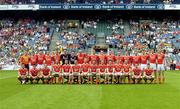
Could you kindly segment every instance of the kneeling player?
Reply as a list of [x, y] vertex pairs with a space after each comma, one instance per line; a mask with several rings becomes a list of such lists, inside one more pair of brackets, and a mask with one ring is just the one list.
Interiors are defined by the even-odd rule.
[[[89, 69], [90, 65], [86, 62], [85, 63], [81, 65], [81, 80], [83, 84], [85, 81], [85, 79], [87, 79], [87, 83], [91, 82], [90, 81], [89, 73]], [[86, 59], [85, 58], [85, 60], [86, 60]]]
[[132, 78], [134, 85], [136, 83], [140, 83], [142, 79], [142, 72], [141, 68], [138, 67], [138, 65], [135, 65], [135, 69], [134, 67], [132, 71], [133, 76], [132, 74]]
[[[106, 80], [105, 84], [107, 83], [110, 84], [108, 83], [114, 83], [115, 82], [114, 75], [114, 66], [112, 61], [109, 61], [109, 65], [107, 65], [107, 73], [105, 75], [105, 80]], [[111, 82], [110, 81], [111, 78]]]
[[152, 83], [154, 79], [154, 71], [151, 67], [150, 69], [150, 65], [148, 64], [146, 69], [144, 69], [144, 78], [143, 76], [145, 83], [147, 83], [149, 79], [150, 83]]
[[61, 67], [58, 63], [53, 65], [52, 66], [52, 72], [53, 78], [53, 82], [57, 83], [57, 77], [58, 79], [59, 84], [61, 81], [62, 83], [62, 73], [60, 73], [61, 71]]
[[123, 80], [125, 84], [126, 82], [126, 78], [128, 78], [128, 83], [131, 83], [131, 65], [127, 63], [129, 62], [126, 60], [124, 65], [123, 66], [123, 74], [124, 72]]
[[42, 79], [43, 83], [45, 83], [49, 84], [49, 83], [51, 79], [50, 72], [50, 67], [49, 69], [47, 65], [45, 65], [45, 66], [42, 70]]
[[72, 80], [74, 83], [74, 78], [77, 77], [77, 81], [80, 85], [81, 84], [80, 71], [80, 65], [77, 64], [77, 61], [75, 61], [75, 65], [72, 65]]
[[96, 84], [101, 83], [101, 78], [105, 79], [104, 78], [105, 74], [107, 70], [106, 71], [107, 66], [101, 62], [99, 66], [98, 67], [98, 73], [96, 75]]
[[28, 70], [23, 66], [25, 65], [22, 65], [22, 69], [21, 67], [18, 71], [18, 79], [21, 83], [22, 84], [26, 84], [26, 83], [28, 80], [27, 75], [28, 77]]
[[62, 65], [63, 79], [63, 85], [65, 82], [65, 78], [68, 82], [68, 83], [72, 84], [72, 78], [71, 67], [72, 69], [71, 65], [68, 64], [68, 60], [65, 60], [65, 64], [63, 65]]
[[123, 65], [121, 64], [116, 64], [114, 67], [115, 74], [114, 75], [116, 82], [117, 83], [122, 83], [123, 71], [122, 72]]
[[33, 68], [30, 69], [30, 80], [31, 84], [35, 82], [34, 81], [38, 84], [40, 78], [38, 76], [39, 70], [35, 67], [37, 66], [33, 65]]

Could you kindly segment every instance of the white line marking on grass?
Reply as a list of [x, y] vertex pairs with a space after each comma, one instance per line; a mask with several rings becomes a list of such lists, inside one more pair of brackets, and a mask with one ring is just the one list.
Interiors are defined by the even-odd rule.
[[15, 76], [8, 76], [4, 77], [0, 77], [0, 81], [2, 79], [12, 78], [13, 77], [17, 77]]

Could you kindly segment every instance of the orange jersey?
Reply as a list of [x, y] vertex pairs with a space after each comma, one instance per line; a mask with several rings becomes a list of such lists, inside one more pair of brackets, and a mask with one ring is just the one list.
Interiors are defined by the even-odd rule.
[[117, 64], [113, 66], [115, 67], [114, 68], [115, 72], [121, 72], [123, 67], [123, 65], [121, 64]]
[[151, 54], [150, 53], [149, 58], [150, 63], [154, 63], [155, 65], [157, 56], [156, 54]]
[[20, 59], [22, 64], [29, 64], [30, 60], [30, 58], [27, 54], [27, 56], [23, 55], [23, 57], [22, 55]]
[[96, 65], [92, 65], [91, 67], [90, 65], [91, 72], [96, 73], [98, 68], [98, 66]]
[[76, 56], [78, 56], [77, 63], [79, 64], [83, 64], [84, 62], [85, 54], [84, 53], [80, 53]]
[[85, 73], [89, 72], [90, 65], [88, 64], [82, 64], [81, 66], [82, 72], [87, 72]]
[[124, 57], [122, 56], [116, 56], [116, 60], [118, 64], [123, 64], [124, 62]]
[[20, 68], [18, 71], [20, 75], [27, 75], [28, 70], [25, 68]]
[[107, 70], [109, 73], [113, 73], [114, 71], [114, 65], [109, 65], [107, 66]]
[[132, 57], [130, 56], [124, 56], [124, 61], [127, 61], [129, 65], [130, 64], [132, 63]]
[[132, 70], [134, 75], [138, 76], [141, 75], [142, 71], [140, 68], [135, 68]]
[[123, 65], [123, 69], [125, 73], [129, 73], [131, 68], [131, 65], [129, 64], [125, 64], [127, 65]]
[[107, 55], [106, 58], [107, 56], [107, 61], [110, 61], [115, 62], [116, 60], [116, 59], [115, 55]]
[[141, 62], [141, 57], [139, 56], [133, 56], [132, 59], [132, 63], [135, 64], [140, 64]]
[[158, 54], [157, 57], [157, 63], [159, 64], [163, 64], [165, 56], [164, 54]]
[[90, 57], [89, 55], [91, 63], [95, 62], [93, 61], [97, 62], [98, 60], [98, 56], [94, 55], [90, 55]]
[[42, 65], [45, 59], [44, 55], [42, 54], [43, 55], [38, 55], [38, 59], [37, 63]]
[[43, 67], [42, 72], [44, 76], [48, 76], [50, 73], [50, 69], [48, 68], [44, 68]]
[[67, 73], [71, 72], [71, 66], [69, 65], [64, 65], [63, 64], [62, 69], [65, 73]]
[[33, 65], [37, 64], [37, 55], [34, 55], [30, 57], [30, 61], [31, 65]]
[[105, 55], [99, 55], [98, 58], [99, 61], [103, 62], [103, 64], [106, 64], [107, 60], [107, 56]]
[[147, 64], [147, 61], [149, 57], [148, 55], [144, 55], [140, 57], [141, 59], [141, 64]]
[[73, 65], [72, 68], [72, 72], [80, 72], [80, 65]]
[[99, 65], [98, 67], [100, 72], [103, 73], [105, 73], [107, 66], [105, 65]]
[[33, 76], [37, 76], [39, 71], [37, 68], [31, 68], [30, 70], [30, 74]]
[[52, 63], [52, 59], [50, 55], [46, 55], [45, 57], [45, 61], [46, 65], [50, 66]]
[[57, 64], [53, 64], [55, 65], [52, 65], [53, 71], [56, 72], [60, 72], [61, 70], [61, 66]]
[[147, 76], [149, 76], [153, 74], [154, 70], [150, 68], [148, 69], [147, 67], [144, 71]]
[[59, 63], [60, 61], [60, 54], [55, 54], [53, 57], [53, 59], [55, 63]]

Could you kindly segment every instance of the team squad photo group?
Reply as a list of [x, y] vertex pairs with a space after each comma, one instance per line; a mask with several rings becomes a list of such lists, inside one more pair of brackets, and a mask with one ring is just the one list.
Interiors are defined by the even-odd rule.
[[155, 50], [143, 52], [140, 56], [136, 52], [134, 56], [130, 56], [127, 52], [126, 55], [122, 55], [118, 51], [118, 55], [114, 55], [112, 51], [107, 54], [104, 53], [104, 51], [100, 51], [100, 53], [96, 55], [88, 54], [84, 53], [80, 51], [76, 53], [72, 51], [69, 55], [65, 49], [62, 53], [56, 52], [51, 54], [48, 52], [44, 53], [40, 51], [41, 52], [35, 53], [31, 53], [25, 52], [19, 59], [19, 65], [21, 66], [18, 71], [18, 79], [21, 84], [39, 84], [37, 83], [46, 84], [143, 84], [157, 83], [160, 84], [165, 82], [165, 77], [164, 73], [165, 67], [165, 55], [163, 51], [159, 51], [155, 54], [154, 51]]

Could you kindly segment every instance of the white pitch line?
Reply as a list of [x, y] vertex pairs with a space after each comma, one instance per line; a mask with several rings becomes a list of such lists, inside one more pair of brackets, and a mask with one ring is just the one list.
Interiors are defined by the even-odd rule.
[[12, 78], [13, 77], [17, 77], [15, 76], [8, 76], [4, 77], [0, 77], [0, 81], [2, 79]]

